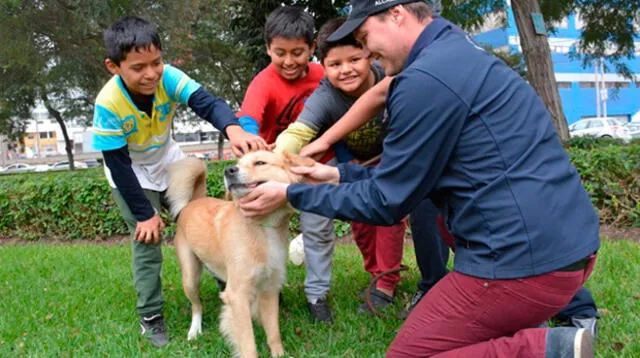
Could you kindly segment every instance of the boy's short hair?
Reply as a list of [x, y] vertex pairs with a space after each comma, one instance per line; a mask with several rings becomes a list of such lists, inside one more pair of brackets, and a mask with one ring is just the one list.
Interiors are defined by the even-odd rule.
[[269, 46], [274, 38], [281, 37], [288, 39], [303, 38], [307, 44], [311, 47], [314, 41], [315, 29], [314, 19], [306, 12], [300, 8], [292, 6], [283, 6], [271, 12], [265, 21], [264, 34], [266, 45]]
[[127, 54], [133, 50], [149, 49], [151, 46], [155, 46], [158, 50], [162, 50], [160, 38], [157, 29], [155, 25], [141, 18], [133, 16], [127, 16], [120, 19], [104, 31], [103, 37], [107, 54], [107, 58], [114, 62], [117, 65], [126, 58]]
[[346, 21], [346, 16], [329, 20], [320, 28], [317, 38], [317, 54], [319, 61], [323, 64], [328, 52], [333, 48], [341, 46], [353, 46], [358, 48], [362, 48], [362, 45], [354, 38], [353, 34], [350, 34], [337, 41], [333, 42], [328, 41], [329, 36], [333, 33]]

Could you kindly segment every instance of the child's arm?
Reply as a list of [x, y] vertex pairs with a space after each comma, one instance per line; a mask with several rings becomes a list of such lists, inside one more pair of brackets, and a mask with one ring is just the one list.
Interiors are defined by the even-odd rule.
[[209, 122], [216, 128], [225, 134], [231, 143], [232, 152], [239, 157], [248, 152], [267, 148], [267, 144], [261, 137], [244, 130], [240, 125], [231, 109], [224, 100], [211, 94], [202, 88], [199, 88], [189, 97], [188, 104], [191, 109], [199, 116]]
[[276, 146], [274, 150], [275, 152], [280, 153], [284, 151], [296, 154], [317, 135], [317, 131], [308, 126], [301, 121], [297, 121], [290, 124], [277, 138], [275, 142]]
[[310, 144], [304, 147], [300, 152], [301, 155], [318, 157], [328, 150], [331, 146], [339, 141], [351, 132], [359, 128], [371, 119], [384, 108], [389, 85], [393, 77], [386, 77], [381, 81], [362, 95], [341, 118], [340, 120], [333, 125], [323, 134], [317, 139]]
[[269, 88], [268, 84], [264, 82], [264, 77], [259, 74], [252, 80], [247, 89], [240, 110], [237, 114], [240, 124], [245, 131], [257, 135], [259, 134], [262, 120], [264, 116], [267, 105], [269, 101], [269, 92], [264, 89]]

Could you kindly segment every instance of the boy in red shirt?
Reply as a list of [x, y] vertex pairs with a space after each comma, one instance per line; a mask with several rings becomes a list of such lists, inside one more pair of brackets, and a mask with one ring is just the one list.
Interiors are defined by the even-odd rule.
[[[248, 132], [259, 135], [269, 144], [274, 143], [278, 134], [296, 120], [303, 107], [305, 101], [315, 89], [325, 74], [321, 65], [309, 61], [315, 49], [314, 40], [315, 27], [313, 18], [301, 9], [294, 7], [282, 7], [275, 10], [269, 15], [265, 24], [265, 34], [266, 50], [272, 62], [254, 78], [247, 89], [238, 117], [243, 128]], [[331, 276], [331, 260], [335, 243], [332, 220], [315, 214], [300, 212], [300, 224], [303, 234], [306, 270], [305, 291], [311, 315], [316, 322], [332, 322], [331, 312], [326, 302]]]

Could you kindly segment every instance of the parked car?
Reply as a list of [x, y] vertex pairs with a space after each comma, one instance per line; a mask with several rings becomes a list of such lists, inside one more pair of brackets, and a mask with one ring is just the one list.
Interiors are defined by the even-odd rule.
[[619, 138], [629, 142], [631, 138], [626, 122], [619, 119], [604, 117], [602, 118], [593, 118], [580, 120], [569, 126], [569, 129], [571, 137], [592, 136], [598, 138]]
[[[69, 170], [69, 161], [61, 161], [51, 165], [48, 170], [54, 170], [52, 171], [59, 170]], [[88, 168], [87, 164], [81, 162], [75, 161], [74, 162], [74, 167], [77, 169], [84, 169]]]
[[640, 138], [640, 122], [630, 122], [627, 126], [628, 129], [631, 136], [631, 137], [636, 138]]
[[101, 163], [96, 159], [91, 158], [89, 159], [84, 160], [84, 162], [89, 168], [94, 167], [101, 166]]
[[31, 172], [35, 171], [36, 167], [32, 165], [24, 163], [15, 163], [1, 169], [0, 172], [3, 173], [9, 174], [10, 173], [16, 173]]

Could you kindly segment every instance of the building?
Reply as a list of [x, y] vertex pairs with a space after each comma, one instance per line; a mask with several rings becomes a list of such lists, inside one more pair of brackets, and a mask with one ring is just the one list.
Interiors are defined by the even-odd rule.
[[[624, 78], [616, 73], [604, 73], [599, 81], [605, 85], [600, 92], [603, 99], [598, 107], [596, 73], [602, 72], [602, 66], [597, 66], [593, 64], [586, 68], [582, 67], [581, 59], [571, 59], [569, 53], [575, 51], [575, 47], [580, 37], [583, 25], [579, 14], [574, 14], [564, 19], [558, 24], [556, 32], [548, 35], [556, 79], [558, 86], [563, 108], [568, 124], [584, 118], [594, 117], [598, 115], [621, 118], [627, 121], [633, 120], [640, 121], [640, 75], [640, 41], [636, 42], [636, 58], [625, 61], [632, 73], [638, 75], [634, 81]], [[507, 1], [507, 25], [502, 28], [494, 26], [499, 21], [491, 21], [473, 37], [478, 43], [488, 45], [497, 49], [509, 50], [513, 52], [521, 52], [519, 36], [509, 1]]]
[[[33, 119], [28, 122], [25, 132], [24, 143], [24, 153], [27, 158], [55, 156], [66, 153], [64, 137], [61, 129], [57, 122], [49, 116], [48, 112], [44, 107], [38, 106], [32, 111]], [[88, 130], [86, 127], [81, 126], [71, 123], [67, 123], [66, 129], [68, 135], [72, 142], [73, 150], [76, 153], [82, 151], [83, 136], [82, 133]]]

